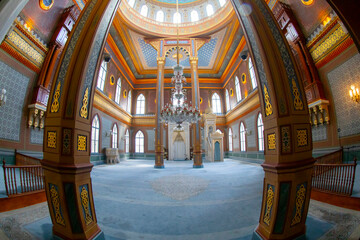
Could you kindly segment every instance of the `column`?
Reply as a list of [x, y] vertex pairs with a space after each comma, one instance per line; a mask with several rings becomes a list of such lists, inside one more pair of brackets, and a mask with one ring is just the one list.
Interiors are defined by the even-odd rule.
[[[200, 93], [199, 88], [198, 67], [198, 57], [190, 57], [191, 72], [192, 88], [192, 106], [198, 109], [199, 111], [200, 107]], [[193, 167], [196, 168], [203, 168], [202, 159], [201, 138], [201, 136], [200, 125], [198, 121], [197, 123], [193, 124], [192, 136], [193, 142], [193, 154], [194, 162]]]
[[155, 115], [156, 121], [155, 143], [155, 168], [164, 168], [164, 156], [163, 137], [163, 133], [164, 129], [163, 124], [161, 121], [161, 115], [160, 117], [161, 109], [164, 104], [164, 73], [165, 61], [165, 57], [158, 57], [157, 60], [157, 68], [158, 72], [156, 88], [156, 117]]
[[121, 0], [89, 0], [77, 24], [68, 39], [69, 43], [65, 47], [59, 62], [49, 98], [44, 134], [44, 158], [41, 163], [44, 171], [44, 183], [50, 215], [53, 224], [52, 228], [54, 239], [104, 239], [103, 234], [97, 223], [92, 187], [91, 172], [93, 166], [90, 162], [91, 144], [91, 128], [93, 99], [98, 71], [103, 58], [103, 52], [108, 32]]

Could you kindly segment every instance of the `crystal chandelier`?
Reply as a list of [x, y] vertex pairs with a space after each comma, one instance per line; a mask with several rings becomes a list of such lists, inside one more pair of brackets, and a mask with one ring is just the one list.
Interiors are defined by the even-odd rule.
[[183, 89], [183, 84], [187, 81], [183, 75], [183, 67], [180, 65], [176, 65], [174, 68], [174, 75], [172, 78], [172, 83], [176, 86], [171, 90], [172, 94], [172, 101], [166, 104], [161, 111], [161, 117], [163, 121], [167, 123], [169, 122], [173, 122], [177, 123], [176, 130], [182, 130], [181, 124], [184, 122], [195, 123], [200, 120], [201, 116], [199, 110], [193, 107], [187, 103], [186, 90], [187, 89]]
[[[162, 120], [167, 123], [172, 122], [178, 123], [175, 130], [180, 131], [182, 130], [181, 124], [184, 122], [195, 123], [199, 121], [201, 117], [198, 109], [193, 107], [187, 103], [186, 90], [187, 89], [183, 89], [183, 84], [187, 82], [183, 74], [183, 67], [179, 63], [179, 32], [178, 28], [180, 27], [177, 22], [177, 64], [174, 68], [174, 75], [172, 78], [172, 84], [174, 84], [174, 88], [171, 91], [171, 101], [165, 105], [161, 111], [160, 115]], [[178, 0], [176, 2], [177, 14], [178, 12]]]

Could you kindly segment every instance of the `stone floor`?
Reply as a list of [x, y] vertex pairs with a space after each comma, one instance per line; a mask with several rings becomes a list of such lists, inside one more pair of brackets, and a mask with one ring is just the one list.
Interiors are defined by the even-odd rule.
[[[129, 160], [116, 165], [101, 165], [93, 168], [92, 175], [94, 198], [97, 217], [100, 228], [104, 231], [106, 239], [204, 240], [249, 239], [258, 222], [261, 202], [263, 178], [264, 174], [260, 165], [242, 161], [226, 159], [223, 163], [205, 163], [203, 169], [193, 169], [191, 161], [175, 162], [166, 162], [165, 169], [153, 169], [154, 161], [144, 160]], [[311, 200], [307, 224], [307, 240], [320, 239], [324, 240], [337, 239], [360, 239], [360, 212], [347, 210], [317, 202]], [[0, 214], [0, 239], [51, 239], [51, 222], [48, 211], [47, 204], [43, 203], [26, 208]]]

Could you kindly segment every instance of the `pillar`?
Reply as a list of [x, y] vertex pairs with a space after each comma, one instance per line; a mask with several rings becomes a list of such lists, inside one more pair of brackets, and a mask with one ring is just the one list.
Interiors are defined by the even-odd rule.
[[163, 133], [164, 129], [160, 114], [162, 108], [164, 104], [164, 79], [165, 57], [158, 57], [157, 60], [157, 69], [158, 71], [156, 89], [156, 117], [155, 115], [156, 121], [155, 144], [155, 168], [164, 168], [164, 156], [163, 137]]
[[256, 70], [262, 114], [264, 122], [265, 156], [265, 161], [262, 165], [265, 172], [262, 202], [259, 223], [253, 234], [253, 239], [288, 239], [305, 238], [306, 228], [305, 223], [307, 216], [311, 190], [311, 178], [314, 160], [312, 156], [312, 150], [311, 127], [309, 123], [309, 114], [304, 90], [299, 72], [287, 41], [264, 0], [231, 0], [243, 28], [250, 54]]
[[67, 239], [98, 239], [103, 238], [103, 234], [97, 223], [93, 198], [92, 185], [90, 174], [93, 166], [90, 161], [92, 109], [93, 99], [98, 71], [102, 60], [103, 51], [110, 25], [121, 0], [89, 0], [68, 39], [68, 43], [61, 56], [54, 79], [48, 102], [44, 135], [44, 158], [41, 163], [44, 171], [44, 182], [48, 205], [53, 227], [54, 238]]
[[[198, 67], [198, 57], [194, 56], [190, 57], [191, 74], [192, 86], [192, 106], [199, 110], [200, 108], [200, 93], [199, 88]], [[203, 168], [202, 158], [201, 137], [200, 124], [201, 123], [197, 122], [193, 125], [192, 133], [193, 145], [193, 156], [194, 160], [193, 167], [196, 168]]]

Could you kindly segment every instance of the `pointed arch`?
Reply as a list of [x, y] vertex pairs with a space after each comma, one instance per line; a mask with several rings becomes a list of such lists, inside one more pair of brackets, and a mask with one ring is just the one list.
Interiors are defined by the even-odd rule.
[[143, 94], [139, 94], [137, 98], [136, 107], [136, 114], [145, 114], [145, 98]]
[[233, 135], [232, 130], [233, 129], [229, 128], [228, 137], [228, 150], [229, 152], [233, 151]]
[[194, 22], [199, 21], [199, 15], [197, 11], [196, 10], [192, 10], [191, 13], [191, 22]]
[[119, 78], [117, 82], [115, 96], [115, 102], [118, 104], [120, 104], [121, 88], [121, 79]]
[[99, 153], [100, 139], [100, 123], [98, 115], [96, 114], [93, 118], [92, 122], [91, 135], [91, 153]]
[[105, 82], [107, 71], [107, 63], [104, 61], [102, 61], [99, 72], [97, 83], [97, 88], [98, 88], [102, 91], [104, 91]]
[[125, 153], [129, 153], [130, 151], [130, 136], [129, 131], [130, 130], [126, 129], [125, 134]]
[[241, 122], [240, 125], [240, 135], [239, 133], [240, 139], [240, 151], [246, 151], [246, 130], [243, 122]]
[[235, 76], [235, 82], [236, 98], [238, 103], [242, 98], [241, 95], [240, 83], [239, 80], [237, 76]]
[[264, 127], [262, 118], [262, 114], [260, 113], [258, 114], [257, 123], [257, 130], [258, 146], [258, 150], [260, 151], [264, 151]]
[[143, 132], [140, 130], [136, 133], [135, 138], [135, 153], [144, 153], [145, 140]]

